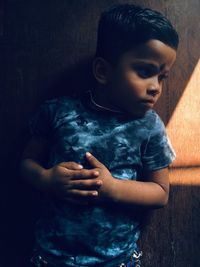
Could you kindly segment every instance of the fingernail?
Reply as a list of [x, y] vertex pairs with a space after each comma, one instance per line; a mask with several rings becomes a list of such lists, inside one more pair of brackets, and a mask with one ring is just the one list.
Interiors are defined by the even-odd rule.
[[102, 185], [102, 181], [98, 180], [100, 181], [97, 181], [97, 185]]
[[79, 169], [83, 169], [83, 166], [79, 164], [78, 167]]
[[99, 176], [99, 172], [97, 171], [95, 171], [94, 174], [95, 176]]
[[86, 152], [86, 156], [90, 157], [91, 155], [91, 153], [90, 152]]
[[96, 191], [92, 193], [93, 196], [97, 196], [98, 194], [98, 192]]

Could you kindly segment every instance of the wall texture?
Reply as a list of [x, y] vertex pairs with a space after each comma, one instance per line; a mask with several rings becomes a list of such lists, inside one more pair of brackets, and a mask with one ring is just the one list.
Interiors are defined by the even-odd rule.
[[[180, 46], [174, 70], [166, 84], [162, 97], [156, 108], [166, 124], [173, 143], [178, 150], [177, 163], [170, 170], [171, 190], [169, 206], [153, 213], [143, 234], [140, 243], [145, 252], [143, 262], [143, 267], [165, 267], [200, 266], [199, 254], [200, 240], [200, 203], [199, 196], [200, 190], [198, 181], [200, 176], [200, 149], [194, 149], [199, 146], [198, 124], [200, 117], [199, 109], [194, 109], [195, 115], [193, 120], [184, 117], [184, 112], [191, 113], [194, 106], [199, 104], [199, 83], [200, 77], [198, 73], [193, 77], [195, 67], [199, 69], [197, 65], [200, 55], [199, 45], [200, 41], [200, 24], [199, 20], [200, 4], [199, 0], [143, 0], [137, 1], [103, 0], [61, 0], [57, 1], [17, 0], [1, 0], [0, 5], [0, 105], [0, 146], [0, 165], [1, 176], [0, 199], [1, 224], [0, 233], [0, 266], [5, 267], [9, 266], [18, 267], [27, 266], [25, 260], [30, 251], [33, 239], [33, 225], [38, 212], [37, 200], [40, 196], [21, 181], [18, 169], [20, 156], [28, 139], [28, 119], [38, 106], [45, 99], [61, 94], [72, 93], [84, 86], [92, 87], [88, 73], [88, 63], [95, 50], [97, 21], [101, 11], [113, 4], [120, 3], [134, 3], [151, 7], [161, 11], [170, 18], [180, 34]], [[192, 77], [196, 80], [189, 88], [194, 88], [187, 103], [192, 108], [175, 113]], [[190, 159], [190, 152], [195, 157], [195, 165]], [[181, 144], [177, 141], [181, 138], [187, 138]], [[184, 121], [184, 129], [180, 121]], [[179, 135], [181, 127], [184, 131]], [[194, 141], [188, 143], [188, 139]]]

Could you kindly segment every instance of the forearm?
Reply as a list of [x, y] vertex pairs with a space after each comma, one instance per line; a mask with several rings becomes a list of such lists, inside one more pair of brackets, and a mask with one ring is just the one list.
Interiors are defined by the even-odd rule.
[[138, 206], [150, 208], [157, 208], [162, 207], [167, 204], [168, 200], [168, 191], [169, 191], [168, 187], [163, 187], [160, 185], [154, 182], [145, 182], [115, 179], [115, 180], [111, 196], [112, 201], [121, 204]]
[[24, 180], [26, 181], [35, 187], [41, 190], [41, 189], [45, 189], [47, 182], [47, 178], [45, 175], [45, 171], [46, 169], [40, 164], [34, 160], [30, 159], [25, 159], [23, 160], [22, 160], [20, 168], [21, 170], [21, 174]]

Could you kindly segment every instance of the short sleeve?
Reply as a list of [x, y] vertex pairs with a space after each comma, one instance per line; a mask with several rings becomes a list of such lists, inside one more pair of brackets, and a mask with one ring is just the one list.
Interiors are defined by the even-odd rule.
[[143, 165], [144, 170], [153, 171], [160, 169], [168, 167], [176, 157], [175, 152], [167, 135], [165, 127], [158, 115], [157, 116], [155, 122], [155, 124], [150, 135], [142, 157]]
[[29, 124], [30, 131], [31, 135], [37, 137], [45, 139], [48, 139], [52, 130], [52, 112], [51, 107], [48, 102], [46, 102], [42, 105], [41, 105], [39, 109], [34, 116], [30, 119]]

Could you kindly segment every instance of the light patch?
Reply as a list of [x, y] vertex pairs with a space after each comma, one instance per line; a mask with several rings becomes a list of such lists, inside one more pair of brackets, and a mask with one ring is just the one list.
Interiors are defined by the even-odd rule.
[[193, 73], [176, 108], [167, 126], [167, 132], [171, 140], [177, 155], [177, 159], [173, 164], [174, 167], [179, 166], [200, 166], [200, 60], [195, 68]]
[[200, 186], [200, 167], [193, 167], [191, 168], [172, 168], [170, 171], [170, 184], [174, 186], [178, 185], [185, 186]]

